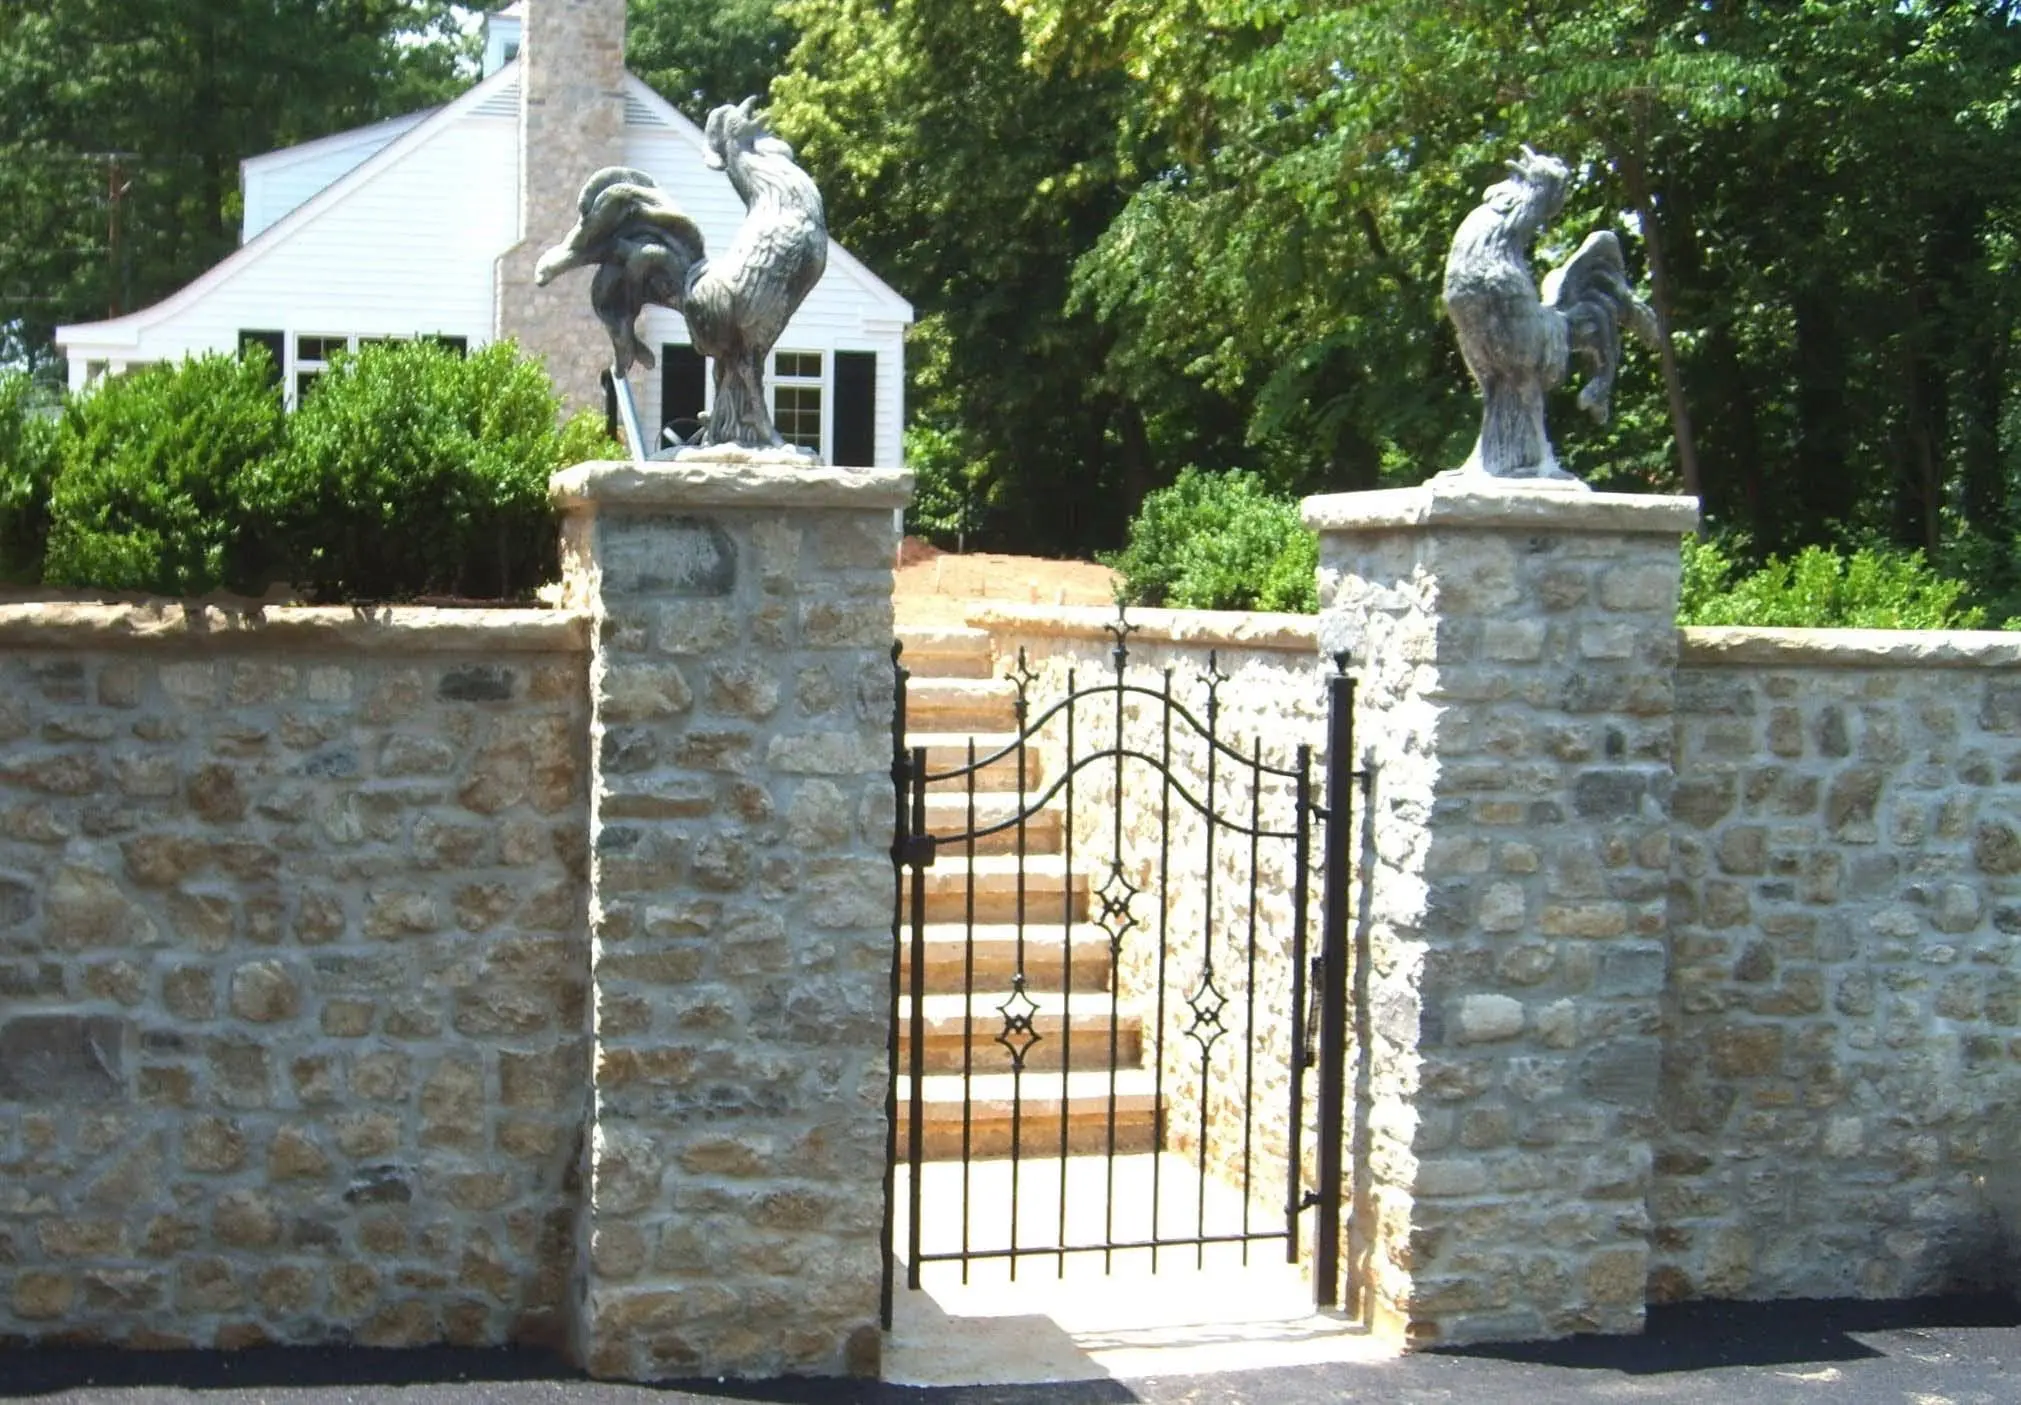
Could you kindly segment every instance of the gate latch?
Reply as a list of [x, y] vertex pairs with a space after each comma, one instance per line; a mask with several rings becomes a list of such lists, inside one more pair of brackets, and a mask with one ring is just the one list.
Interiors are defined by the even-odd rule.
[[931, 868], [935, 863], [937, 848], [937, 839], [931, 834], [907, 835], [899, 846], [898, 860], [903, 865], [914, 868]]

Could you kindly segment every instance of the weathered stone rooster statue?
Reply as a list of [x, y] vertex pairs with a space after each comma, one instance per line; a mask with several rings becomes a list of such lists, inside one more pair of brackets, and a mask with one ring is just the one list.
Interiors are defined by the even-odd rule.
[[1571, 259], [1545, 277], [1541, 297], [1531, 277], [1527, 249], [1541, 226], [1561, 210], [1569, 172], [1562, 162], [1524, 147], [1520, 158], [1508, 163], [1509, 178], [1491, 187], [1458, 229], [1446, 265], [1443, 301], [1455, 327], [1464, 360], [1483, 392], [1483, 418], [1479, 439], [1459, 474], [1511, 479], [1551, 479], [1576, 484], [1579, 480], [1559, 466], [1545, 431], [1545, 396], [1566, 377], [1570, 352], [1577, 352], [1593, 372], [1578, 401], [1598, 422], [1605, 423], [1620, 359], [1622, 327], [1653, 345], [1657, 330], [1653, 311], [1635, 295], [1627, 279], [1621, 247], [1613, 232], [1592, 233]]
[[615, 370], [622, 376], [635, 362], [651, 368], [655, 358], [636, 337], [635, 321], [646, 304], [664, 305], [683, 313], [694, 349], [713, 360], [715, 376], [712, 414], [691, 447], [731, 445], [754, 449], [780, 448], [785, 442], [773, 422], [764, 383], [765, 364], [785, 325], [826, 268], [827, 236], [822, 200], [812, 180], [794, 163], [790, 145], [771, 134], [749, 98], [742, 105], [717, 107], [707, 116], [705, 165], [725, 171], [748, 211], [736, 237], [719, 259], [708, 258], [701, 232], [642, 171], [615, 167], [598, 170], [584, 183], [576, 227], [540, 260], [534, 277], [540, 286], [572, 268], [597, 265], [591, 288], [591, 305], [611, 333]]

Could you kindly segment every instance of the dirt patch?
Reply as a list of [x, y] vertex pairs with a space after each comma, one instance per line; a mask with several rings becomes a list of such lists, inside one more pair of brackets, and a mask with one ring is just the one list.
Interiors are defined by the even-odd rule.
[[895, 580], [895, 614], [900, 625], [960, 625], [970, 604], [983, 600], [1050, 604], [1106, 606], [1112, 604], [1119, 576], [1109, 568], [1090, 562], [1055, 560], [995, 553], [945, 554], [914, 538], [905, 539]]

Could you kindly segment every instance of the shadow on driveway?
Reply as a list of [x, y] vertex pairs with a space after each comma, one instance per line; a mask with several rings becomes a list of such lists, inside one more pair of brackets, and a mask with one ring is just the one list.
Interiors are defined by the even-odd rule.
[[[736, 1400], [801, 1405], [1101, 1405], [1269, 1401], [1276, 1405], [1341, 1405], [1345, 1402], [1587, 1401], [1619, 1394], [1605, 1373], [1676, 1380], [1656, 1398], [1712, 1405], [1757, 1400], [1748, 1369], [1866, 1363], [1889, 1377], [1901, 1369], [1923, 1372], [1915, 1345], [1923, 1333], [2021, 1328], [2021, 1304], [2006, 1296], [1985, 1295], [1879, 1303], [1843, 1300], [1692, 1304], [1652, 1308], [1644, 1335], [1448, 1348], [1381, 1363], [1308, 1367], [1169, 1381], [1088, 1381], [1057, 1385], [909, 1388], [862, 1381], [674, 1381], [647, 1386], [592, 1381], [555, 1354], [528, 1350], [378, 1350], [346, 1346], [174, 1352], [133, 1352], [77, 1345], [0, 1350], [0, 1399], [26, 1400], [62, 1394], [88, 1405], [160, 1405], [168, 1392], [242, 1395], [248, 1401], [327, 1405], [669, 1405], [673, 1401]], [[1963, 1367], [1981, 1389], [1963, 1398], [2011, 1401], [2021, 1374], [2021, 1334], [2001, 1333]], [[1734, 1370], [1739, 1374], [1693, 1378], [1692, 1373]], [[1846, 1400], [1881, 1400], [1855, 1390]], [[1886, 1336], [1908, 1334], [1899, 1347]], [[1884, 1398], [1902, 1399], [1890, 1384]], [[1858, 1338], [1884, 1337], [1877, 1347]]]
[[1851, 1334], [1939, 1328], [2021, 1328], [2021, 1304], [2002, 1293], [1881, 1302], [1800, 1299], [1771, 1302], [1704, 1302], [1650, 1307], [1642, 1336], [1581, 1336], [1558, 1341], [1496, 1344], [1435, 1349], [1435, 1354], [1644, 1375], [1749, 1366], [1776, 1366], [1854, 1361], [1883, 1355]]

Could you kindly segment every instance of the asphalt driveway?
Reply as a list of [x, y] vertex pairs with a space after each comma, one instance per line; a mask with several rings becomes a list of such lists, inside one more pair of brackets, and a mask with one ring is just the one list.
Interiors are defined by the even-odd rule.
[[836, 1381], [686, 1382], [650, 1387], [589, 1381], [553, 1357], [531, 1353], [439, 1350], [275, 1349], [230, 1353], [122, 1353], [80, 1347], [0, 1352], [0, 1398], [60, 1401], [70, 1405], [652, 1405], [710, 1401], [780, 1402], [786, 1405], [1077, 1405], [1371, 1402], [1386, 1405], [1472, 1405], [1476, 1402], [1691, 1402], [1695, 1405], [1765, 1405], [1821, 1401], [1846, 1405], [2021, 1405], [2021, 1307], [2007, 1297], [1971, 1297], [1899, 1303], [1817, 1302], [1693, 1305], [1653, 1309], [1645, 1335], [1426, 1353], [1383, 1363], [1233, 1373], [1219, 1376], [1028, 1386], [923, 1389]]

